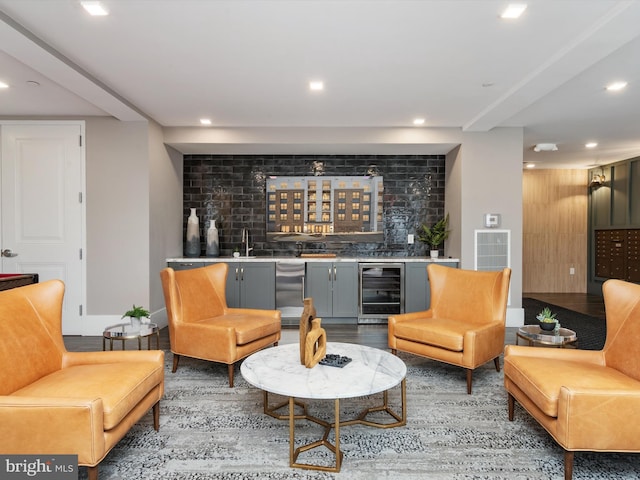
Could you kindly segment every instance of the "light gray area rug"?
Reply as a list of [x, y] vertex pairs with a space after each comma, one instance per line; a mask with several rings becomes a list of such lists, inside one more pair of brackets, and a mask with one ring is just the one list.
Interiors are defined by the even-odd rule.
[[[507, 420], [507, 397], [502, 384], [504, 375], [495, 371], [492, 362], [474, 372], [473, 395], [466, 395], [465, 373], [461, 369], [410, 355], [400, 354], [408, 367], [407, 397], [408, 421], [405, 427], [381, 429], [357, 425], [342, 428], [340, 437], [344, 458], [341, 472], [337, 474], [289, 468], [288, 423], [263, 414], [262, 392], [246, 383], [236, 368], [236, 388], [228, 388], [227, 366], [182, 358], [177, 373], [170, 373], [171, 353], [166, 353], [166, 394], [161, 403], [160, 432], [153, 431], [151, 415], [147, 416], [128, 433], [100, 465], [99, 479], [165, 479], [169, 480], [240, 479], [346, 479], [350, 480], [459, 479], [563, 479], [563, 452], [543, 429], [518, 405], [513, 423]], [[633, 454], [603, 454], [577, 452], [573, 479], [640, 479], [640, 456]], [[379, 403], [379, 396], [341, 401], [343, 420], [356, 415], [364, 407]], [[314, 423], [300, 421], [296, 430], [297, 442], [311, 442], [322, 435], [322, 429]], [[310, 413], [332, 421], [333, 401], [316, 401], [309, 404]], [[325, 448], [302, 455], [298, 461], [324, 462], [330, 459]], [[399, 388], [390, 393], [390, 402], [400, 410]], [[79, 478], [86, 478], [86, 469], [81, 469]]]

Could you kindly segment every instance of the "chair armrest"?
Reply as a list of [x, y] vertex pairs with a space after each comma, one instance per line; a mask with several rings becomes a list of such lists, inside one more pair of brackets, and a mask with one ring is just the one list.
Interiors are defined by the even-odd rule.
[[463, 342], [463, 364], [473, 368], [485, 363], [497, 357], [502, 353], [504, 346], [505, 326], [501, 321], [480, 325], [465, 332]]
[[389, 316], [388, 318], [390, 324], [391, 322], [395, 323], [423, 318], [432, 318], [432, 313], [431, 309], [428, 310], [408, 313]]
[[104, 454], [105, 448], [103, 403], [102, 399], [13, 396], [0, 396], [0, 452], [7, 454], [42, 454], [46, 453], [79, 454], [79, 462], [90, 463], [99, 461]]
[[258, 309], [240, 308], [227, 308], [225, 312], [226, 314], [241, 315], [250, 315], [259, 316], [270, 317], [274, 319], [281, 319], [281, 311], [279, 310]]
[[605, 366], [604, 354], [600, 351], [573, 349], [551, 348], [546, 348], [526, 346], [507, 345], [504, 350], [505, 360], [509, 356], [521, 356], [552, 359], [560, 361], [574, 361], [595, 364]]
[[86, 352], [65, 352], [62, 361], [62, 368], [66, 368], [71, 366], [96, 364], [119, 363], [148, 362], [158, 363], [164, 365], [164, 352], [161, 350], [141, 350], [139, 351], [108, 351]]
[[558, 411], [557, 434], [566, 449], [585, 449], [595, 451], [601, 450], [616, 451], [640, 451], [640, 423], [634, 420], [640, 410], [640, 383], [639, 390], [601, 389], [587, 388], [561, 387], [558, 402]]

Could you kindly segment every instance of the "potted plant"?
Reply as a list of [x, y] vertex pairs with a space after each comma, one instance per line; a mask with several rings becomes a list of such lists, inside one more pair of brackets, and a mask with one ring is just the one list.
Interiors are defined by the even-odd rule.
[[431, 258], [438, 258], [440, 245], [447, 239], [451, 231], [448, 228], [449, 217], [448, 213], [445, 217], [437, 221], [434, 225], [430, 227], [426, 224], [422, 224], [419, 229], [418, 238], [421, 242], [427, 244], [430, 248], [430, 252]]
[[137, 306], [134, 304], [132, 309], [125, 312], [121, 318], [129, 317], [132, 326], [139, 328], [141, 324], [142, 318], [150, 318], [150, 312], [141, 306]]
[[546, 306], [541, 312], [537, 314], [536, 318], [539, 322], [539, 325], [542, 330], [549, 331], [554, 330], [557, 322], [556, 313], [554, 313]]

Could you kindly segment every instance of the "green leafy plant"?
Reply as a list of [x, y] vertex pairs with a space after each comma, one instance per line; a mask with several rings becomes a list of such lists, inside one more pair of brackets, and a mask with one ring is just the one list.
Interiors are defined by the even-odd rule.
[[129, 317], [138, 318], [138, 319], [143, 318], [149, 318], [150, 316], [150, 312], [143, 307], [141, 306], [137, 306], [134, 304], [132, 309], [125, 312], [121, 318]]
[[448, 238], [450, 231], [448, 228], [449, 218], [449, 213], [446, 216], [438, 221], [431, 227], [425, 224], [421, 224], [418, 234], [418, 239], [423, 243], [427, 244], [434, 250], [438, 249], [441, 244]]
[[556, 313], [552, 313], [552, 311], [547, 307], [545, 307], [541, 312], [537, 314], [536, 319], [541, 322], [548, 323], [554, 323], [557, 321], [556, 317]]

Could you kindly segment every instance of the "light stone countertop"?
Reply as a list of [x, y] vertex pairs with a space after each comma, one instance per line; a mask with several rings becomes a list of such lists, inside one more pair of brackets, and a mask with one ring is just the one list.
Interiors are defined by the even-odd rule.
[[305, 257], [287, 256], [277, 257], [265, 256], [235, 257], [227, 256], [225, 257], [185, 257], [167, 258], [166, 262], [174, 262], [187, 264], [221, 262], [282, 262], [293, 263], [316, 262], [341, 262], [396, 263], [426, 262], [439, 263], [460, 263], [459, 259], [442, 257], [435, 259], [428, 257], [328, 257]]

